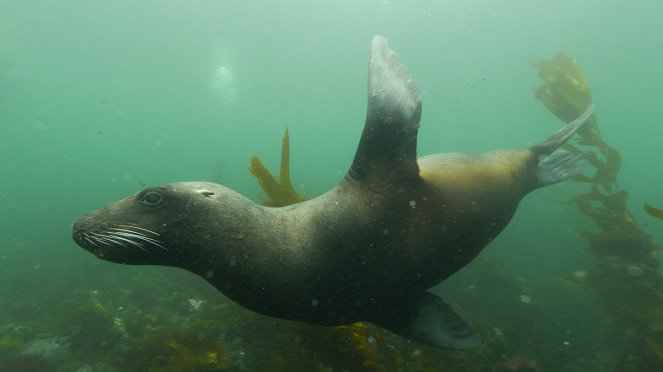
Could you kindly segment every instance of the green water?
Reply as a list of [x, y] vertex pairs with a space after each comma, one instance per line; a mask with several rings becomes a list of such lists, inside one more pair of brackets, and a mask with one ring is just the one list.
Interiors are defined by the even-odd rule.
[[[78, 216], [135, 192], [147, 185], [178, 181], [210, 180], [230, 187], [257, 201], [263, 196], [248, 168], [250, 156], [258, 153], [269, 168], [277, 170], [282, 132], [287, 125], [291, 135], [293, 184], [303, 193], [314, 197], [334, 186], [349, 168], [363, 126], [366, 103], [366, 68], [371, 37], [378, 32], [388, 38], [422, 91], [423, 112], [418, 154], [525, 147], [548, 136], [562, 124], [533, 98], [532, 87], [540, 83], [530, 61], [548, 59], [561, 50], [576, 58], [588, 75], [602, 136], [624, 156], [618, 185], [629, 193], [629, 209], [656, 243], [663, 243], [663, 223], [642, 212], [644, 202], [663, 208], [663, 172], [661, 168], [662, 109], [663, 5], [657, 1], [298, 1], [276, 2], [184, 1], [0, 1], [0, 320], [0, 367], [21, 370], [95, 371], [154, 370], [187, 370], [183, 363], [164, 357], [220, 347], [227, 370], [377, 370], [342, 348], [342, 336], [321, 336], [327, 331], [261, 317], [241, 308], [192, 275], [172, 269], [123, 266], [102, 262], [75, 245], [70, 236], [70, 225]], [[593, 271], [594, 263], [576, 230], [594, 225], [565, 202], [587, 187], [569, 181], [528, 195], [510, 226], [475, 262], [436, 289], [481, 330], [492, 358], [466, 352], [463, 356], [414, 344], [389, 334], [371, 344], [382, 369], [443, 371], [453, 358], [463, 359], [463, 368], [477, 370], [506, 369], [513, 356], [524, 355], [520, 370], [615, 370], [630, 330], [615, 326], [592, 286], [572, 274]], [[149, 331], [166, 328], [180, 349], [150, 345]], [[391, 362], [396, 354], [404, 359], [403, 366]], [[194, 339], [171, 335], [191, 333]], [[503, 352], [490, 345], [508, 345]], [[371, 325], [370, 335], [382, 333]], [[207, 365], [214, 371], [223, 364]]]

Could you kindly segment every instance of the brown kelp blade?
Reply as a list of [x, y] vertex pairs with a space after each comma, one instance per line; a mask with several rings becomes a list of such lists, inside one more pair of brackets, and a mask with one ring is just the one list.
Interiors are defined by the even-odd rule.
[[645, 204], [644, 207], [646, 213], [658, 219], [659, 219], [663, 220], [663, 209], [660, 208], [656, 208], [648, 204]]
[[289, 133], [287, 127], [286, 129], [282, 143], [282, 148], [280, 170], [279, 180], [277, 181], [275, 177], [265, 167], [257, 156], [252, 157], [249, 171], [257, 178], [260, 185], [267, 195], [267, 199], [263, 200], [264, 205], [276, 207], [289, 205], [309, 199], [295, 191], [291, 181], [289, 164], [290, 159]]
[[535, 89], [535, 94], [536, 98], [543, 102], [547, 108], [565, 122], [569, 122], [579, 116], [592, 101], [587, 79], [584, 73], [580, 67], [571, 57], [564, 53], [560, 52], [550, 60], [531, 62], [539, 71], [539, 76], [545, 83], [541, 86]]
[[289, 195], [293, 195], [300, 196], [295, 190], [292, 184], [290, 174], [290, 155], [289, 132], [287, 126], [282, 143], [282, 148], [280, 170], [280, 182], [281, 188], [285, 194]]

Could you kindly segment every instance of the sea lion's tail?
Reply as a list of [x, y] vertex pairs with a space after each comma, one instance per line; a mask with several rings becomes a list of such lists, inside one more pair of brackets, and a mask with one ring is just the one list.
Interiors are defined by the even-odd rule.
[[546, 140], [529, 148], [538, 160], [536, 172], [539, 187], [541, 187], [559, 182], [581, 173], [587, 164], [587, 161], [583, 159], [581, 155], [558, 149], [589, 119], [592, 114], [595, 106], [591, 103], [586, 110], [578, 118], [567, 124]]

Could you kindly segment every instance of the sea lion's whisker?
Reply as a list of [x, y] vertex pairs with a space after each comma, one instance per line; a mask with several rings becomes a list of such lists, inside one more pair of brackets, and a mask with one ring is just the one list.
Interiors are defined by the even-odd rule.
[[142, 236], [141, 236], [138, 238], [151, 244], [159, 247], [167, 251], [168, 249], [160, 244], [161, 242], [157, 240], [148, 237]]
[[138, 247], [142, 248], [144, 247], [142, 243], [134, 241], [134, 240], [124, 237], [117, 235], [115, 237], [120, 240], [125, 241], [129, 243]]
[[[108, 235], [99, 233], [95, 233], [95, 236], [103, 243], [110, 246], [116, 245], [120, 245], [126, 249], [130, 248], [122, 241], [130, 242], [128, 243], [134, 243], [127, 239], [126, 239], [113, 235]], [[141, 249], [143, 249], [144, 250], [145, 249], [141, 247]]]
[[130, 238], [136, 238], [141, 239], [145, 237], [145, 236], [139, 233], [132, 232], [128, 231], [129, 232], [121, 231], [113, 231], [112, 233], [113, 235], [122, 236]]
[[[113, 247], [118, 245], [125, 249], [126, 250], [130, 249], [122, 243], [114, 240], [101, 237], [94, 235], [90, 237], [92, 238], [92, 239], [100, 244], [107, 246]], [[97, 245], [95, 244], [95, 246], [99, 246]]]
[[111, 239], [104, 239], [104, 241], [102, 241], [104, 244], [112, 247], [113, 246], [120, 246], [128, 250], [129, 250], [129, 248], [125, 243]]
[[119, 226], [136, 229], [144, 231], [155, 235], [160, 236], [160, 234], [151, 230], [135, 225], [117, 225]]
[[[115, 231], [113, 233], [117, 235], [126, 237], [131, 238], [135, 238], [157, 246], [165, 250], [169, 250], [161, 245], [159, 240], [154, 239], [147, 236], [139, 232], [124, 229], [116, 228], [110, 228]], [[155, 233], [153, 234], [160, 235]]]
[[116, 242], [114, 240], [104, 237], [102, 237], [95, 233], [94, 232], [91, 236], [93, 239], [101, 244], [108, 245], [114, 245]]
[[130, 233], [135, 234], [140, 234], [142, 233], [138, 232], [132, 230], [121, 228], [116, 227], [112, 227], [108, 229], [114, 231]]
[[94, 242], [94, 240], [89, 237], [88, 236], [87, 234], [83, 234], [82, 237], [83, 240], [88, 242], [95, 246], [99, 246]]
[[115, 239], [119, 240], [124, 241], [142, 250], [147, 253], [152, 254], [140, 243], [117, 235], [113, 235]]
[[[129, 238], [133, 238], [145, 241], [144, 236], [132, 234], [122, 233], [114, 233], [115, 236], [119, 239], [121, 239], [130, 242], [130, 243], [139, 247], [142, 248], [145, 246], [139, 242], [135, 241]], [[152, 242], [146, 241], [150, 243]]]

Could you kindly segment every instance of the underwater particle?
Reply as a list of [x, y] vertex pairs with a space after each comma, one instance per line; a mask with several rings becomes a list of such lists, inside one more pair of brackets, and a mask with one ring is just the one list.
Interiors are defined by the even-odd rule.
[[421, 356], [422, 354], [422, 350], [420, 349], [415, 349], [411, 354], [411, 356], [415, 358]]
[[207, 272], [206, 275], [207, 278], [211, 278], [214, 274], [214, 272], [215, 271], [211, 270]]
[[191, 307], [191, 311], [198, 311], [203, 303], [204, 303], [204, 300], [198, 299], [189, 299], [186, 301], [188, 301]]
[[120, 117], [125, 117], [127, 114], [127, 110], [122, 108], [120, 108], [116, 110], [116, 115]]
[[412, 199], [409, 203], [409, 204], [411, 208], [415, 208], [416, 204], [417, 203], [413, 200]]
[[578, 280], [576, 281], [581, 281], [586, 279], [588, 274], [586, 271], [582, 270], [576, 270], [572, 275], [573, 279]]
[[633, 266], [628, 267], [627, 271], [629, 275], [630, 275], [634, 277], [639, 277], [643, 276], [644, 272], [645, 271], [641, 268], [637, 266], [633, 265]]
[[318, 304], [318, 300], [314, 299], [313, 299], [311, 303], [313, 307], [314, 306], [317, 306]]
[[117, 317], [113, 318], [113, 327], [118, 331], [123, 334], [127, 333], [126, 332], [126, 329], [124, 323], [124, 322], [121, 318]]
[[568, 346], [572, 345], [571, 344], [569, 341], [565, 341], [564, 340], [563, 345]]
[[384, 228], [382, 232], [384, 234], [382, 235], [387, 235], [389, 234], [389, 230], [386, 228]]
[[530, 304], [531, 302], [531, 297], [525, 294], [522, 294], [520, 297], [520, 301], [525, 304]]
[[132, 178], [132, 177], [131, 173], [126, 172], [122, 174], [121, 177], [124, 180], [128, 180]]

